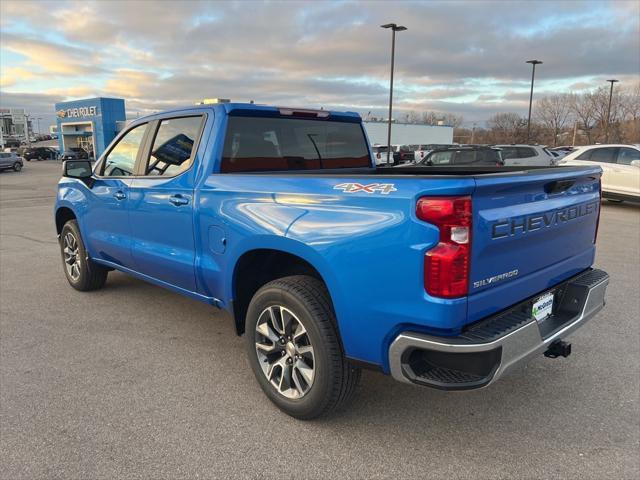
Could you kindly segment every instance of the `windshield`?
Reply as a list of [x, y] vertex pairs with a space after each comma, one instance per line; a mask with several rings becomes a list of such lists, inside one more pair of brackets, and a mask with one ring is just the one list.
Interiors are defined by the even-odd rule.
[[261, 117], [239, 117], [230, 116], [224, 144], [221, 172], [238, 172], [325, 169], [371, 167], [371, 160], [361, 124], [322, 120]]

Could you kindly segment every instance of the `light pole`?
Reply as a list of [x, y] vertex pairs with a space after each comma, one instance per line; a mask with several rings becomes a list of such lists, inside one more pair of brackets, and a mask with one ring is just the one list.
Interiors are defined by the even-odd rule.
[[619, 81], [616, 79], [610, 79], [606, 81], [611, 83], [610, 84], [610, 94], [608, 104], [607, 116], [606, 135], [605, 143], [608, 143], [609, 139], [610, 121], [610, 114], [611, 108], [612, 98], [614, 83], [616, 83]]
[[41, 120], [43, 119], [38, 117], [37, 120], [37, 124], [38, 134], [41, 135], [40, 124], [40, 120]]
[[392, 37], [391, 60], [390, 81], [389, 104], [388, 124], [387, 161], [388, 166], [390, 162], [391, 148], [391, 134], [392, 112], [393, 81], [394, 69], [395, 43], [395, 38], [396, 32], [401, 31], [407, 30], [407, 28], [403, 26], [400, 26], [394, 23], [387, 24], [381, 25], [381, 28], [390, 29], [392, 30]]
[[527, 133], [527, 143], [531, 142], [530, 141], [531, 114], [532, 110], [532, 101], [534, 84], [535, 72], [536, 65], [544, 63], [542, 61], [536, 60], [529, 60], [525, 62], [531, 64], [532, 64], [532, 74], [530, 94], [529, 108], [528, 112]]
[[24, 126], [25, 132], [25, 143], [28, 145], [30, 145], [29, 125], [29, 120], [30, 116], [29, 114], [25, 114], [25, 122]]

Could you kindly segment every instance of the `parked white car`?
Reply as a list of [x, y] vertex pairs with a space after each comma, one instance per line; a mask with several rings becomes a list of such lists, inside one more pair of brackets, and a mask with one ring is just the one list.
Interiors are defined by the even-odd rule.
[[640, 200], [640, 148], [634, 145], [610, 144], [608, 145], [596, 145], [580, 147], [559, 161], [559, 165], [598, 165], [603, 169], [602, 184], [603, 197], [613, 200]]
[[552, 166], [556, 164], [555, 157], [548, 151], [546, 147], [537, 145], [514, 145], [493, 145], [502, 150], [502, 157], [506, 166], [518, 166], [522, 165], [531, 166]]

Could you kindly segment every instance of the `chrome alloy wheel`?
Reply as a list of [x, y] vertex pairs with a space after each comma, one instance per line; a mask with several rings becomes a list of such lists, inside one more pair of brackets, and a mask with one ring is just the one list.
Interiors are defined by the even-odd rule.
[[79, 280], [80, 275], [81, 257], [79, 251], [78, 242], [73, 233], [69, 232], [65, 234], [63, 241], [64, 245], [63, 251], [65, 265], [68, 275], [75, 281]]
[[298, 399], [304, 396], [310, 389], [313, 384], [315, 373], [315, 364], [314, 351], [308, 334], [304, 326], [294, 313], [282, 306], [276, 305], [265, 309], [259, 316], [254, 335], [257, 357], [263, 372], [270, 383], [284, 396], [290, 399]]

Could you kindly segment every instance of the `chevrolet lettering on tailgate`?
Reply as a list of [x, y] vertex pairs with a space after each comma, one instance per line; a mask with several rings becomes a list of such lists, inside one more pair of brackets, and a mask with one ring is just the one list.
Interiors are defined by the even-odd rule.
[[491, 229], [491, 239], [497, 239], [512, 236], [551, 227], [582, 217], [598, 212], [598, 202], [596, 201], [538, 214], [508, 219], [499, 221], [492, 224]]

